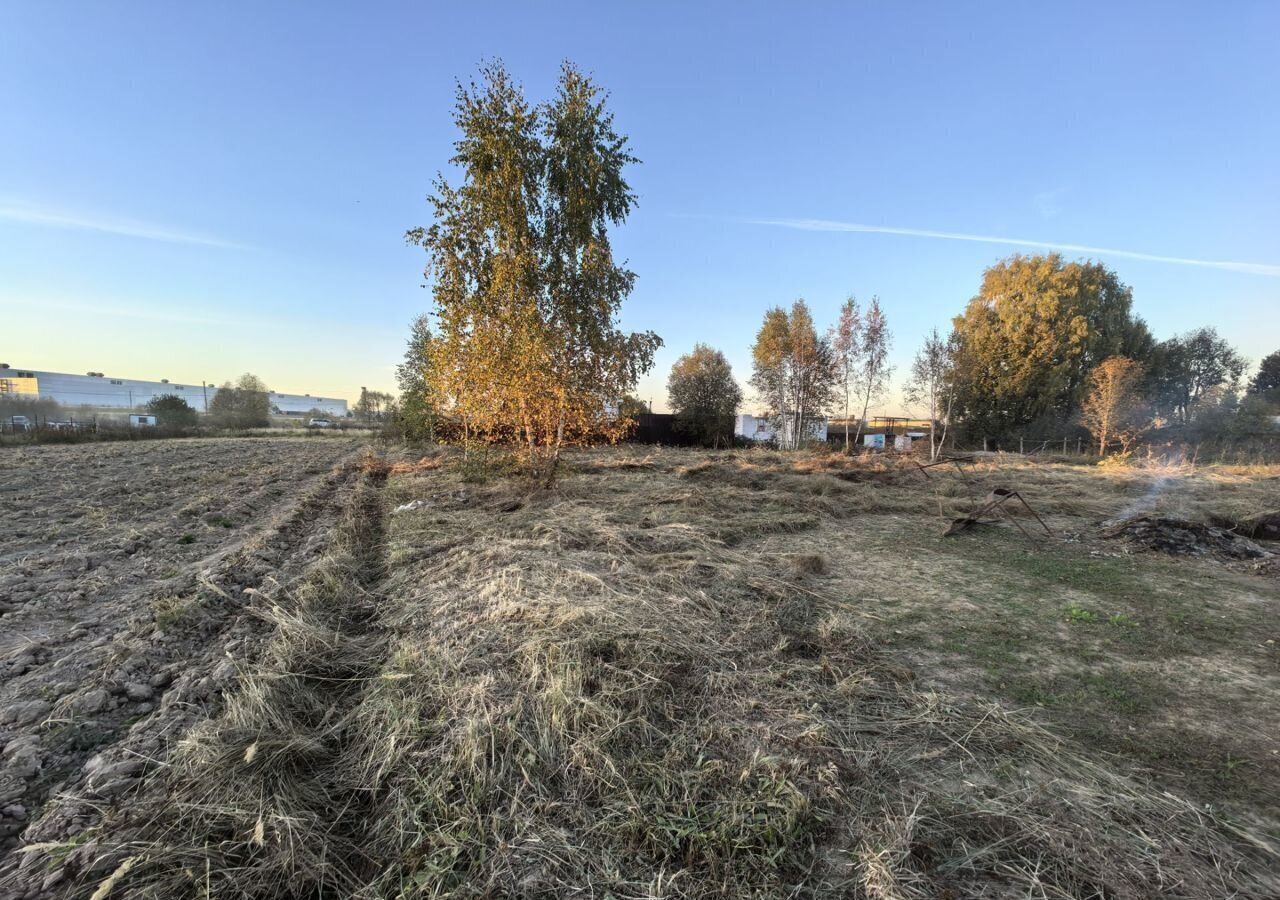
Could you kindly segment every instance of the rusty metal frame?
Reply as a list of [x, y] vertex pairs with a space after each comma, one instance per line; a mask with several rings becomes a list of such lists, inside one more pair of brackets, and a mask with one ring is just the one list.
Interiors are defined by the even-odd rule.
[[954, 520], [944, 532], [944, 536], [954, 535], [977, 524], [992, 524], [981, 520], [983, 516], [992, 515], [1005, 518], [1013, 524], [1029, 539], [1033, 539], [1033, 535], [1024, 527], [1006, 506], [1009, 501], [1016, 500], [1040, 525], [1048, 536], [1052, 537], [1052, 532], [1044, 521], [1019, 492], [1006, 488], [995, 488], [989, 493], [984, 501], [968, 515]]
[[967, 484], [973, 483], [963, 466], [974, 462], [974, 456], [944, 456], [936, 460], [926, 463], [916, 461], [916, 465], [927, 481], [931, 478], [928, 469], [949, 464], [953, 464], [962, 480]]

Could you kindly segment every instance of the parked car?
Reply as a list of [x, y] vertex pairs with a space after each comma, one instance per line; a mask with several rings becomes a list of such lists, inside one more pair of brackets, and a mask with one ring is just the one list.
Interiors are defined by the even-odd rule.
[[28, 417], [20, 415], [13, 415], [8, 417], [8, 422], [9, 430], [15, 432], [25, 432], [32, 429], [32, 425]]
[[307, 424], [307, 427], [312, 428], [329, 428], [334, 427], [334, 423], [330, 420], [325, 418], [310, 418]]

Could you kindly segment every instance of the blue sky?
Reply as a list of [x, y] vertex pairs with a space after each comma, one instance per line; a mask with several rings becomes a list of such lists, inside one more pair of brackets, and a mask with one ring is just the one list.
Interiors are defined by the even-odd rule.
[[471, 76], [483, 58], [501, 56], [536, 101], [550, 95], [561, 59], [571, 58], [610, 89], [618, 124], [643, 162], [629, 174], [641, 204], [614, 242], [640, 278], [622, 316], [627, 328], [656, 330], [667, 342], [640, 394], [662, 408], [669, 364], [699, 340], [723, 349], [745, 382], [751, 341], [766, 307], [804, 297], [825, 322], [847, 294], [881, 297], [891, 321], [900, 371], [931, 326], [944, 327], [977, 289], [983, 268], [1023, 246], [936, 236], [998, 237], [1214, 263], [1208, 266], [1070, 248], [1109, 263], [1134, 290], [1136, 307], [1159, 336], [1212, 324], [1254, 360], [1280, 347], [1280, 80], [1280, 5], [1273, 2], [1077, 4], [808, 3], [348, 4], [7, 3], [0, 16], [0, 360], [25, 367], [216, 382], [253, 370], [275, 389], [355, 397], [362, 385], [390, 390], [411, 317], [429, 307], [420, 250], [403, 245], [404, 229], [427, 222], [430, 180], [451, 155], [454, 78]]

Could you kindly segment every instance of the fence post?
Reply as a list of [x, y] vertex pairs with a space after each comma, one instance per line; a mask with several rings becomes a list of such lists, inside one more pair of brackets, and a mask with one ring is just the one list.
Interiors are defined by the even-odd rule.
[[1020, 435], [1019, 442], [1019, 451], [1020, 455], [1025, 455], [1024, 446], [1024, 438]]

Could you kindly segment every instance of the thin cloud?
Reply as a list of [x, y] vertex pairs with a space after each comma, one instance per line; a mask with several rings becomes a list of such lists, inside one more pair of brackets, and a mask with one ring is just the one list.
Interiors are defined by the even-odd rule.
[[147, 309], [124, 307], [107, 303], [88, 303], [49, 298], [9, 297], [4, 302], [45, 311], [56, 311], [149, 321], [160, 321], [186, 324], [241, 327], [260, 326], [266, 323], [266, 319], [251, 320], [204, 313], [174, 307]]
[[1023, 239], [921, 229], [871, 225], [829, 220], [793, 218], [740, 218], [733, 221], [804, 231], [883, 234], [1025, 247], [1120, 257], [1147, 261], [1209, 268], [1275, 277], [1280, 277], [1280, 265], [1232, 261], [1209, 260], [1147, 253], [1142, 252], [1069, 243]]
[[[207, 312], [189, 305], [179, 306], [166, 301], [145, 307], [123, 305], [111, 299], [90, 302], [43, 296], [7, 296], [0, 292], [0, 303], [43, 311], [58, 311], [83, 315], [130, 319], [146, 322], [167, 322], [191, 325], [222, 326], [246, 329], [281, 328], [302, 328], [314, 331], [328, 327], [324, 323], [299, 326], [292, 320], [278, 315], [256, 314], [249, 316], [224, 315], [215, 308]], [[402, 333], [391, 329], [368, 328], [358, 323], [342, 325], [347, 331], [358, 330], [363, 336], [392, 339], [403, 338]], [[388, 365], [387, 369], [394, 370], [396, 365]]]
[[0, 219], [27, 224], [66, 229], [85, 230], [157, 241], [235, 249], [243, 249], [243, 245], [217, 237], [158, 224], [112, 216], [63, 210], [37, 204], [11, 200], [0, 200]]

